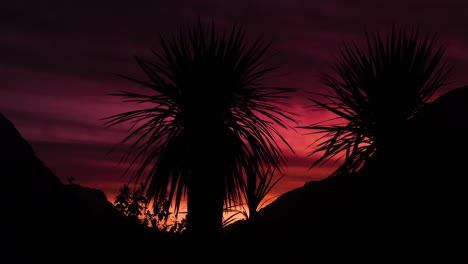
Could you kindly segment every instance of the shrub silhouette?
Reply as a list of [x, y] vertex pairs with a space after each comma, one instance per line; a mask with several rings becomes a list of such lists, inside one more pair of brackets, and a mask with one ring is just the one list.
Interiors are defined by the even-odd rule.
[[131, 190], [129, 185], [125, 184], [119, 189], [119, 194], [115, 197], [114, 206], [128, 217], [131, 222], [140, 223], [147, 227], [150, 227], [162, 232], [177, 234], [181, 234], [186, 226], [186, 219], [184, 218], [179, 221], [176, 216], [173, 216], [169, 209], [169, 202], [167, 199], [156, 201], [156, 205], [152, 205], [152, 211], [149, 207], [149, 200], [144, 195], [144, 185], [140, 184], [138, 188]]

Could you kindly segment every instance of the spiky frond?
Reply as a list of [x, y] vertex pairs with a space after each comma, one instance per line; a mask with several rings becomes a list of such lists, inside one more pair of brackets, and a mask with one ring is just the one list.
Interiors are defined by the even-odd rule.
[[311, 99], [317, 109], [326, 110], [337, 116], [341, 123], [332, 122], [312, 124], [300, 128], [316, 130], [312, 133], [322, 134], [313, 153], [322, 152], [321, 156], [312, 166], [322, 164], [331, 159], [343, 158], [343, 163], [334, 174], [355, 172], [376, 150], [386, 144], [393, 133], [402, 128], [407, 120], [412, 118], [434, 94], [437, 90], [446, 84], [450, 70], [443, 58], [445, 46], [436, 44], [436, 35], [422, 34], [418, 30], [396, 29], [394, 26], [384, 39], [379, 33], [366, 36], [366, 47], [362, 48], [353, 42], [340, 50], [336, 61], [333, 66], [334, 74], [323, 74], [321, 81], [330, 89], [328, 94], [315, 94], [315, 99]]
[[244, 188], [244, 197], [246, 208], [243, 205], [243, 214], [246, 219], [254, 218], [256, 214], [259, 210], [265, 206], [269, 199], [265, 199], [266, 197], [282, 178], [285, 177], [285, 174], [279, 175], [276, 174], [274, 169], [268, 168], [262, 168], [264, 169], [252, 171], [257, 176], [249, 177], [247, 180], [246, 185]]

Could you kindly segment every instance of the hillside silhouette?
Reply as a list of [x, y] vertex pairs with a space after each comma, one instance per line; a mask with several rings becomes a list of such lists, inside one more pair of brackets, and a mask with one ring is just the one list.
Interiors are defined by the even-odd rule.
[[314, 259], [321, 263], [467, 263], [467, 191], [466, 166], [468, 141], [465, 128], [468, 123], [468, 86], [447, 92], [433, 102], [428, 104], [410, 123], [408, 131], [403, 131], [398, 148], [398, 152], [386, 156], [388, 160], [370, 159], [361, 170], [351, 175], [340, 175], [306, 183], [303, 187], [298, 188], [284, 194], [260, 211], [253, 221], [236, 223], [231, 234], [235, 238], [250, 241], [253, 249], [257, 245], [264, 245], [277, 255], [282, 251], [290, 263], [311, 263]]
[[148, 260], [148, 256], [142, 253], [150, 249], [162, 254], [156, 258], [160, 261], [174, 259], [172, 254], [176, 248], [173, 244], [177, 238], [168, 237], [161, 233], [149, 231], [142, 226], [130, 221], [107, 200], [106, 196], [102, 191], [74, 184], [64, 184], [52, 172], [35, 154], [31, 146], [21, 135], [10, 121], [4, 116], [0, 114], [0, 171], [2, 178], [2, 187], [1, 194], [4, 205], [2, 215], [2, 227], [1, 235], [4, 242], [1, 251], [1, 263], [124, 263]]
[[[3, 218], [2, 236], [8, 241], [2, 259], [14, 258], [23, 263], [44, 259], [51, 263], [102, 263], [151, 260], [151, 255], [158, 251], [160, 261], [164, 259], [177, 263], [175, 252], [185, 252], [188, 259], [195, 259], [196, 253], [201, 261], [215, 258], [220, 260], [227, 256], [233, 261], [249, 256], [252, 261], [283, 261], [287, 263], [344, 263], [341, 261], [361, 263], [384, 263], [393, 261], [415, 263], [463, 263], [466, 259], [467, 184], [465, 163], [468, 141], [463, 130], [468, 120], [468, 86], [447, 92], [430, 104], [411, 121], [411, 129], [406, 132], [400, 150], [391, 161], [370, 160], [361, 170], [352, 175], [341, 175], [307, 183], [302, 187], [284, 194], [260, 211], [257, 216], [248, 222], [240, 221], [228, 227], [222, 243], [210, 241], [190, 247], [182, 240], [172, 239], [131, 224], [107, 200], [101, 191], [72, 184], [63, 184], [37, 157], [28, 142], [24, 140], [8, 119], [1, 115], [0, 126], [2, 144], [0, 166], [4, 180], [3, 200], [7, 206]], [[381, 164], [393, 164], [391, 169]], [[187, 249], [194, 250], [189, 255]]]

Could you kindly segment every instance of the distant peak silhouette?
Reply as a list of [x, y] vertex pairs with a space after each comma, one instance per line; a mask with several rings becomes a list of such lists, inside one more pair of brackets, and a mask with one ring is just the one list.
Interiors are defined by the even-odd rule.
[[64, 184], [38, 159], [31, 146], [22, 136], [10, 120], [6, 118], [3, 114], [0, 114], [0, 169], [8, 177], [2, 177], [10, 191], [17, 191], [17, 189], [10, 189], [14, 186], [18, 188], [21, 187], [27, 192], [36, 192], [41, 190], [45, 193]]

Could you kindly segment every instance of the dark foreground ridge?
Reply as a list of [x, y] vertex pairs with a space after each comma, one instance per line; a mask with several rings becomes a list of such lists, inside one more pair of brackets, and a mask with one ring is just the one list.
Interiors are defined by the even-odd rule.
[[306, 183], [303, 187], [288, 192], [260, 211], [256, 220], [248, 223], [237, 223], [233, 237], [241, 237], [255, 245], [263, 244], [279, 257], [284, 256], [291, 263], [312, 263], [313, 259], [321, 263], [468, 263], [467, 223], [468, 217], [468, 193], [467, 182], [468, 138], [465, 133], [468, 122], [468, 87], [464, 87], [445, 94], [429, 105], [412, 121], [407, 131], [402, 131], [400, 151], [392, 155], [386, 160], [370, 160], [363, 169], [354, 175], [344, 175]]
[[166, 252], [156, 258], [162, 262], [171, 253], [170, 248], [175, 248], [173, 238], [165, 237], [160, 233], [151, 232], [141, 226], [131, 222], [109, 202], [102, 191], [73, 184], [64, 184], [38, 159], [29, 143], [23, 139], [12, 123], [4, 116], [0, 114], [0, 173], [2, 177], [2, 201], [4, 206], [2, 215], [1, 236], [3, 241], [0, 258], [0, 263], [128, 263], [133, 261], [138, 262], [150, 259], [148, 252]]
[[467, 171], [466, 166], [468, 143], [465, 127], [468, 122], [468, 86], [447, 93], [428, 106], [412, 122], [408, 130], [402, 132], [400, 152], [392, 154], [387, 160], [370, 160], [363, 169], [354, 175], [344, 175], [307, 183], [302, 187], [286, 193], [260, 211], [254, 221], [236, 223], [228, 228], [224, 241], [199, 241], [195, 244], [148, 230], [132, 224], [109, 203], [101, 191], [77, 185], [64, 184], [37, 158], [28, 142], [24, 140], [9, 120], [0, 115], [0, 172], [2, 176], [2, 200], [6, 206], [2, 215], [2, 238], [7, 241], [2, 249], [1, 263], [36, 263], [44, 261], [48, 263], [153, 263], [161, 262], [182, 263], [189, 261], [208, 263], [269, 263], [467, 263]]

